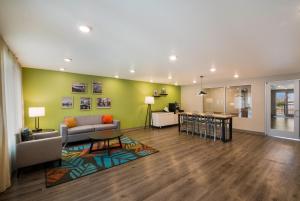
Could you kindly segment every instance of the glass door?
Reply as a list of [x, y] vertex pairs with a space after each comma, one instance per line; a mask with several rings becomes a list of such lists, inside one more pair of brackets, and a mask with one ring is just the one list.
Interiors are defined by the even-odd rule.
[[267, 134], [273, 136], [287, 138], [295, 139], [299, 139], [299, 122], [300, 124], [299, 115], [299, 80], [287, 80], [289, 81], [284, 81], [270, 82], [266, 84], [266, 111], [267, 119], [266, 117], [267, 123]]

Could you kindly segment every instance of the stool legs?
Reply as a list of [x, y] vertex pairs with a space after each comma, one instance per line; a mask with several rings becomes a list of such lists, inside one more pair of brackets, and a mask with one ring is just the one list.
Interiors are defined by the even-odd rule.
[[[225, 122], [225, 124], [221, 121], [212, 115], [205, 115], [203, 116], [199, 114], [195, 114], [191, 115], [184, 115], [179, 118], [181, 118], [180, 125], [180, 133], [185, 131], [187, 135], [191, 134], [193, 137], [195, 134], [199, 134], [199, 137], [207, 139], [208, 137], [214, 141], [214, 142], [219, 138], [223, 140], [223, 136], [226, 132], [227, 135], [227, 129], [229, 130], [228, 126]], [[221, 132], [220, 137], [219, 136], [219, 132], [220, 134]], [[221, 134], [224, 133], [223, 135]]]

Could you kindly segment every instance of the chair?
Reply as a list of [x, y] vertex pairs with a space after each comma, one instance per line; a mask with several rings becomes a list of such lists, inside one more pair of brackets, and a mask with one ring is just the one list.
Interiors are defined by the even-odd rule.
[[[220, 140], [221, 139], [222, 125], [222, 121], [220, 119], [216, 119], [215, 117], [214, 124], [214, 130], [215, 128], [214, 135], [214, 141], [216, 141], [217, 136]], [[219, 137], [218, 135], [219, 132]]]
[[211, 137], [212, 135], [215, 142], [216, 138], [216, 119], [212, 116], [214, 115], [207, 115], [206, 118], [206, 129], [207, 135], [208, 133], [211, 139]]
[[58, 160], [61, 164], [62, 150], [62, 138], [58, 133], [56, 130], [55, 132], [33, 135], [33, 139], [29, 141], [26, 141], [18, 143], [16, 147], [16, 165], [18, 169], [18, 177], [20, 173], [21, 169], [25, 167], [34, 165], [47, 162], [54, 161]]
[[194, 115], [187, 114], [183, 114], [179, 117], [181, 118], [180, 121], [181, 126], [180, 124], [180, 126], [181, 130], [180, 128], [180, 133], [185, 131], [188, 136], [190, 131], [191, 132], [193, 136], [194, 134], [194, 130], [195, 124], [194, 119]]
[[180, 126], [180, 130], [179, 135], [182, 131], [183, 132], [187, 130], [187, 114], [180, 114], [180, 123], [179, 121]]
[[206, 123], [206, 118], [200, 115], [196, 115], [195, 120], [195, 130], [197, 126], [197, 131], [194, 132], [198, 133], [200, 138], [204, 135], [206, 139], [207, 134]]
[[195, 132], [195, 125], [196, 115], [194, 114], [189, 114], [187, 118], [187, 133], [188, 135], [190, 131], [192, 135], [193, 136]]

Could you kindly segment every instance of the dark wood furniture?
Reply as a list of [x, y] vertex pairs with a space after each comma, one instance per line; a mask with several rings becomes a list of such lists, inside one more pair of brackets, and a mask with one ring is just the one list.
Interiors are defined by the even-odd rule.
[[[178, 129], [180, 133], [181, 129], [180, 127], [181, 125], [181, 115], [191, 115], [205, 117], [212, 117], [216, 119], [221, 121], [221, 129], [222, 127], [221, 134], [221, 139], [223, 143], [227, 142], [232, 141], [232, 119], [233, 115], [221, 114], [216, 114], [198, 113], [193, 113], [186, 112], [182, 113], [179, 113], [178, 116]], [[229, 135], [227, 138], [226, 133], [226, 124], [228, 124], [229, 128]]]
[[[89, 135], [89, 136], [91, 143], [89, 153], [91, 153], [96, 151], [100, 151], [107, 150], [109, 155], [110, 155], [110, 149], [115, 148], [122, 148], [121, 138], [119, 138], [123, 135], [122, 132], [118, 129], [116, 130], [111, 130], [97, 131], [92, 134]], [[103, 141], [104, 145], [104, 147], [100, 149], [97, 149], [93, 150], [93, 146], [95, 142], [100, 142]], [[119, 146], [110, 147], [110, 140], [115, 140], [113, 139], [118, 139], [119, 143]], [[106, 144], [107, 141], [107, 146]]]

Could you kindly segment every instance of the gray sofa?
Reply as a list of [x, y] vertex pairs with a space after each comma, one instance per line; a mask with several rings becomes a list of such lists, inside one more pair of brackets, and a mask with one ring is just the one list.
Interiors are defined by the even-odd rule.
[[89, 139], [88, 135], [96, 131], [106, 130], [119, 129], [120, 129], [120, 121], [118, 120], [113, 120], [113, 124], [102, 124], [102, 115], [95, 115], [91, 116], [75, 116], [75, 118], [77, 122], [77, 126], [72, 128], [68, 128], [63, 122], [60, 126], [60, 133], [63, 139], [63, 142], [66, 143], [80, 141]]

